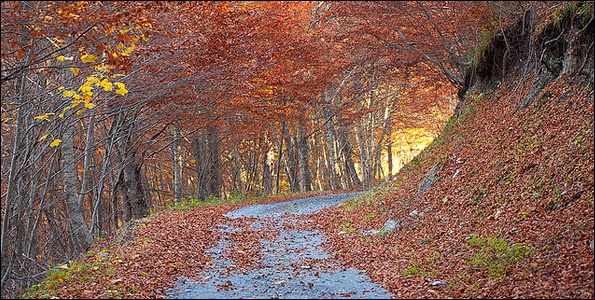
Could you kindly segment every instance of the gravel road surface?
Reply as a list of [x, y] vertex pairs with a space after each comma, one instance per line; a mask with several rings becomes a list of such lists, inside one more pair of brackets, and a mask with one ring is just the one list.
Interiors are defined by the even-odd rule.
[[[280, 231], [276, 239], [271, 240], [261, 239], [260, 255], [261, 259], [260, 264], [256, 269], [248, 271], [239, 271], [234, 268], [234, 262], [223, 257], [222, 253], [235, 246], [226, 235], [243, 229], [220, 223], [216, 229], [221, 235], [218, 245], [209, 249], [207, 254], [211, 256], [212, 266], [208, 271], [199, 273], [200, 282], [181, 277], [177, 280], [176, 286], [168, 291], [168, 299], [213, 299], [246, 298], [258, 299], [283, 298], [297, 299], [304, 298], [331, 298], [335, 299], [372, 298], [389, 299], [393, 296], [377, 284], [372, 282], [362, 271], [355, 269], [344, 269], [334, 263], [324, 259], [331, 257], [322, 246], [326, 239], [324, 235], [317, 230], [285, 230], [282, 225], [292, 222], [311, 222], [306, 216], [324, 208], [337, 205], [362, 193], [347, 193], [312, 197], [271, 204], [249, 206], [227, 213], [225, 216], [231, 219], [244, 218], [257, 218], [250, 226], [250, 230], [259, 231], [272, 228]], [[296, 215], [304, 215], [296, 219]]]

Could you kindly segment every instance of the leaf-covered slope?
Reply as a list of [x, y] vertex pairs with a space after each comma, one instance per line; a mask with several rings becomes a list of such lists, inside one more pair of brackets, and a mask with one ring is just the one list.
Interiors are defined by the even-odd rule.
[[[548, 82], [539, 67], [523, 76], [523, 69], [519, 68], [516, 75], [510, 75], [500, 87], [477, 87], [466, 94], [461, 111], [452, 117], [439, 137], [389, 183], [379, 187], [360, 200], [336, 209], [328, 210], [318, 216], [318, 222], [326, 233], [337, 256], [348, 265], [365, 269], [370, 277], [380, 282], [398, 297], [482, 297], [593, 298], [594, 161], [593, 150], [594, 137], [592, 68], [585, 78], [568, 72]], [[381, 229], [388, 219], [400, 222], [395, 231], [369, 235], [361, 230]]]

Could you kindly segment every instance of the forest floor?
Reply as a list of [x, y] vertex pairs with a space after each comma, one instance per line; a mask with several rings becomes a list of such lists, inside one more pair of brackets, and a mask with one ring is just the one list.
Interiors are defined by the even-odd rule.
[[203, 298], [208, 299], [249, 298], [388, 298], [392, 295], [375, 283], [360, 270], [346, 267], [328, 252], [325, 235], [318, 230], [306, 229], [313, 226], [311, 217], [324, 208], [336, 206], [363, 193], [343, 191], [310, 193], [263, 199], [256, 204], [251, 202], [220, 204], [181, 210], [166, 211], [134, 222], [109, 239], [97, 243], [81, 259], [64, 264], [49, 272], [47, 279], [22, 296], [37, 298]]

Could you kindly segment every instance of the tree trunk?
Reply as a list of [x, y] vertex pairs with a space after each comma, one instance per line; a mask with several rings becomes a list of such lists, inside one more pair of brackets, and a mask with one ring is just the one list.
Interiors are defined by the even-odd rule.
[[203, 200], [208, 196], [208, 189], [206, 184], [208, 175], [207, 172], [208, 171], [207, 164], [207, 154], [205, 149], [204, 140], [204, 136], [201, 134], [197, 134], [192, 141], [192, 152], [195, 158], [195, 165], [197, 173], [197, 179], [196, 198]]
[[389, 135], [387, 141], [387, 153], [388, 173], [388, 178], [392, 178], [393, 174], [393, 164], [392, 145], [392, 140], [389, 133]]
[[276, 179], [275, 190], [275, 194], [279, 194], [280, 185], [280, 172], [282, 155], [283, 139], [283, 137], [285, 133], [284, 131], [285, 127], [284, 123], [283, 123], [281, 131], [279, 138], [278, 145], [277, 159], [276, 166], [276, 176], [275, 181]]
[[308, 151], [307, 137], [305, 134], [305, 124], [301, 123], [299, 126], [297, 132], [297, 137], [298, 141], [297, 146], [299, 154], [299, 160], [300, 182], [300, 191], [311, 191], [311, 183], [309, 162]]
[[145, 193], [143, 189], [142, 183], [141, 166], [136, 163], [135, 159], [136, 155], [136, 151], [132, 150], [130, 154], [130, 158], [131, 164], [125, 169], [124, 174], [125, 181], [128, 188], [128, 193], [135, 218], [139, 219], [147, 215], [147, 205], [145, 197]]
[[323, 109], [323, 115], [324, 117], [323, 122], [325, 122], [325, 136], [329, 152], [328, 169], [331, 175], [332, 188], [335, 190], [343, 189], [343, 186], [341, 185], [339, 175], [337, 174], [338, 158], [338, 152], [336, 140], [336, 131], [334, 125], [333, 117], [327, 109]]
[[87, 192], [87, 188], [89, 177], [88, 175], [89, 173], [91, 157], [91, 153], [93, 148], [93, 144], [94, 125], [95, 115], [94, 110], [92, 110], [90, 116], [88, 124], [84, 154], [84, 158], [82, 179], [81, 188], [78, 197], [78, 203], [81, 208], [83, 207], [83, 203], [84, 197]]
[[339, 132], [339, 143], [340, 151], [344, 159], [345, 170], [350, 189], [351, 188], [361, 188], [362, 184], [355, 169], [353, 160], [352, 156], [353, 150], [344, 132]]
[[220, 155], [219, 142], [217, 132], [215, 127], [209, 126], [207, 128], [208, 141], [209, 153], [210, 161], [209, 159], [210, 169], [209, 167], [210, 178], [209, 195], [216, 196], [214, 197], [220, 198], [221, 186], [222, 179], [221, 172], [221, 160]]
[[181, 191], [182, 187], [182, 176], [181, 172], [182, 170], [182, 164], [180, 144], [180, 133], [179, 128], [175, 125], [170, 126], [170, 134], [172, 141], [170, 146], [172, 162], [172, 173], [173, 185], [174, 203], [179, 203], [182, 199]]
[[[119, 174], [118, 182], [117, 185], [118, 191], [121, 197], [122, 207], [122, 218], [124, 222], [128, 222], [132, 220], [132, 207], [129, 195], [128, 194], [128, 189], [126, 186], [124, 174], [124, 169], [122, 169]], [[125, 166], [122, 167], [125, 168]]]
[[205, 129], [205, 132], [194, 137], [192, 144], [193, 148], [193, 154], [195, 157], [197, 173], [197, 198], [203, 200], [210, 196], [220, 197], [222, 177], [220, 173], [221, 165], [218, 136], [217, 135], [216, 128], [209, 126]]
[[241, 175], [242, 170], [242, 166], [239, 152], [237, 146], [237, 144], [233, 144], [233, 155], [234, 167], [234, 171], [232, 179], [233, 185], [232, 190], [233, 188], [233, 193], [239, 193], [242, 191], [243, 187]]
[[[288, 130], [284, 130], [285, 134], [284, 136], [286, 147], [286, 162], [285, 160], [286, 168], [286, 175], [290, 186], [290, 190], [293, 192], [299, 191], [298, 166], [298, 162], [297, 155], [295, 147], [295, 144], [292, 139]], [[284, 123], [285, 127], [287, 125]]]
[[72, 225], [71, 234], [74, 248], [72, 253], [80, 253], [84, 251], [93, 243], [93, 239], [90, 233], [89, 228], [84, 219], [78, 200], [76, 193], [76, 163], [74, 155], [74, 125], [72, 121], [72, 112], [65, 116], [65, 120], [61, 146], [62, 162], [63, 187], [65, 196], [65, 201], [69, 217]]
[[271, 194], [272, 190], [272, 176], [270, 167], [268, 163], [269, 144], [268, 143], [263, 146], [262, 163], [262, 192], [264, 195]]
[[362, 181], [363, 187], [367, 188], [370, 186], [369, 177], [370, 177], [368, 173], [372, 170], [368, 160], [368, 150], [365, 144], [364, 127], [363, 129], [362, 121], [358, 119], [357, 123], [358, 125], [356, 131], [356, 137], [358, 144], [359, 148], [360, 160], [360, 164], [362, 177]]

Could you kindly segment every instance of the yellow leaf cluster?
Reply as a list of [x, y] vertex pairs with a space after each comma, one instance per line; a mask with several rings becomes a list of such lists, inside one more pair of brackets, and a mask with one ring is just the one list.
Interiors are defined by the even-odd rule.
[[94, 85], [101, 87], [103, 87], [104, 91], [112, 91], [113, 89], [113, 84], [106, 79], [104, 79]]
[[81, 61], [84, 63], [95, 63], [98, 57], [92, 54], [86, 54], [81, 56]]
[[73, 99], [72, 103], [72, 107], [74, 108], [78, 106], [80, 104], [84, 102], [85, 101], [83, 101], [79, 99]]
[[130, 47], [126, 48], [121, 54], [123, 56], [129, 56], [135, 49], [135, 45], [133, 42]]
[[93, 66], [94, 69], [102, 73], [106, 73], [110, 72], [111, 71], [109, 70], [114, 68], [114, 66], [110, 64], [103, 63], [98, 65]]
[[129, 91], [125, 88], [125, 84], [120, 82], [115, 82], [115, 84], [117, 87], [116, 93], [122, 96], [126, 95], [128, 92]]
[[50, 116], [55, 114], [51, 112], [48, 113], [46, 113], [42, 115], [35, 116], [34, 118], [38, 120], [44, 120], [49, 122], [50, 121], [51, 121], [49, 117]]
[[51, 144], [50, 142], [50, 147], [55, 147], [59, 146], [62, 141], [61, 139], [55, 139], [54, 142], [53, 140]]
[[92, 75], [92, 76], [87, 77], [86, 81], [91, 83], [95, 83], [99, 82], [99, 79], [96, 77]]
[[63, 93], [63, 97], [67, 98], [68, 97], [73, 97], [74, 95], [75, 93], [76, 95], [75, 91], [69, 90], [64, 90]]
[[92, 99], [93, 92], [87, 92], [83, 94], [83, 101], [88, 102]]
[[73, 60], [73, 57], [66, 57], [62, 55], [59, 56], [55, 58], [60, 61], [70, 60]]
[[92, 83], [90, 81], [86, 81], [81, 87], [80, 86], [78, 90], [83, 93], [88, 94], [86, 93], [91, 93], [92, 95], [92, 88], [93, 90]]

